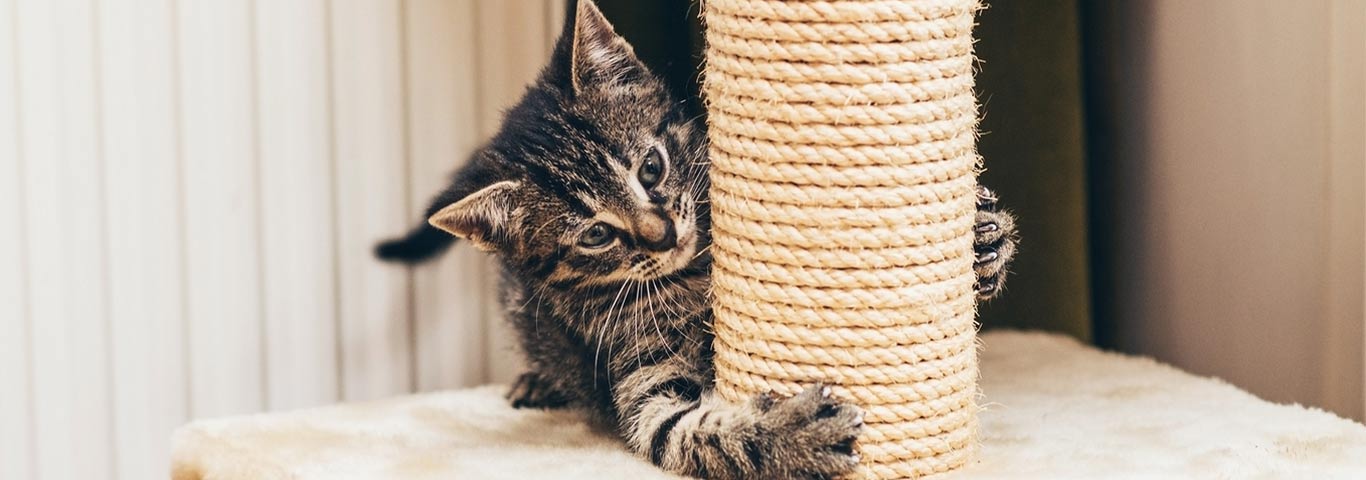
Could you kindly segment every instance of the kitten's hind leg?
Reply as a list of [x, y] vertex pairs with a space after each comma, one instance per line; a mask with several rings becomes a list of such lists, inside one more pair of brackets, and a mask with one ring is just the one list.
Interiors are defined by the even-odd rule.
[[974, 269], [977, 277], [976, 290], [979, 301], [987, 300], [997, 295], [1003, 288], [1008, 266], [1013, 259], [1018, 241], [1014, 215], [998, 209], [998, 199], [995, 193], [984, 187], [978, 185], [977, 196], [977, 209], [974, 226], [974, 252], [975, 256]]
[[520, 375], [511, 387], [506, 395], [514, 408], [526, 408], [549, 409], [562, 408], [569, 404], [567, 396], [555, 389], [552, 383], [545, 381], [537, 372], [527, 372]]

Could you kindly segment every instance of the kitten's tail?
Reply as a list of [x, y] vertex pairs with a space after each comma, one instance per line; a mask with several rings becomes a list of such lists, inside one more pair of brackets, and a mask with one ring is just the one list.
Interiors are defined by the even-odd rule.
[[438, 256], [443, 253], [456, 242], [457, 237], [423, 222], [413, 229], [405, 237], [385, 241], [377, 245], [374, 252], [377, 257], [384, 261], [411, 264], [422, 263]]

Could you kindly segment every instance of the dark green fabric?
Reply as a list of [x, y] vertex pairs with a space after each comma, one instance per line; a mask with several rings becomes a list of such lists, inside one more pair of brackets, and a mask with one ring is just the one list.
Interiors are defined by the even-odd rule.
[[[980, 180], [1000, 194], [1003, 204], [1018, 215], [1023, 241], [1004, 295], [982, 307], [980, 319], [986, 328], [1005, 327], [1060, 331], [1088, 341], [1091, 337], [1091, 308], [1088, 284], [1082, 91], [1076, 0], [1034, 0], [1030, 1], [998, 1], [979, 16], [977, 52], [982, 61], [977, 83], [984, 114], [980, 147], [987, 168]], [[700, 45], [696, 3], [685, 0], [599, 0], [598, 4], [647, 64], [665, 75], [677, 90], [695, 94]]]
[[639, 58], [665, 79], [674, 92], [687, 100], [695, 111], [702, 111], [698, 95], [700, 90], [700, 67], [702, 63], [702, 42], [700, 18], [700, 4], [693, 0], [597, 0], [596, 3], [618, 32], [632, 44]]
[[1119, 192], [1125, 191], [1121, 170], [1115, 162], [1108, 161], [1119, 148], [1116, 138], [1121, 126], [1116, 123], [1122, 103], [1117, 86], [1127, 84], [1120, 76], [1126, 72], [1123, 64], [1139, 60], [1115, 58], [1112, 52], [1134, 50], [1124, 46], [1125, 40], [1118, 25], [1144, 25], [1150, 22], [1151, 6], [1140, 2], [1129, 4], [1099, 0], [1079, 0], [1083, 40], [1082, 49], [1085, 83], [1088, 148], [1088, 205], [1091, 209], [1088, 227], [1091, 256], [1090, 262], [1093, 305], [1093, 340], [1097, 345], [1107, 348], [1119, 348], [1118, 327], [1129, 316], [1118, 310], [1120, 304], [1115, 301], [1120, 287], [1116, 265], [1120, 259], [1115, 256], [1121, 238], [1120, 225], [1110, 213], [1125, 210], [1119, 207]]
[[1086, 341], [1091, 339], [1091, 298], [1089, 289], [1086, 223], [1086, 180], [1081, 59], [1076, 0], [994, 1], [979, 17], [977, 53], [981, 61], [977, 82], [982, 112], [980, 149], [986, 168], [979, 181], [1000, 193], [1003, 205], [1017, 213], [1022, 240], [1004, 295], [982, 307], [980, 317], [985, 327], [1037, 328], [1068, 333]]

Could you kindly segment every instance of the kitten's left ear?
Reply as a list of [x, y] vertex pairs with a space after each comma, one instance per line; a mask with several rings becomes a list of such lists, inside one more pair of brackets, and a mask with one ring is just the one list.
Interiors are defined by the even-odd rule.
[[499, 245], [508, 240], [511, 227], [512, 213], [516, 193], [520, 187], [520, 183], [515, 181], [501, 181], [484, 188], [438, 211], [428, 219], [430, 224], [454, 235], [468, 240], [476, 247], [483, 251], [495, 251]]
[[644, 65], [639, 61], [630, 45], [614, 31], [613, 27], [592, 0], [578, 0], [568, 20], [569, 24], [562, 35], [561, 42], [569, 42], [557, 51], [557, 55], [566, 55], [572, 91], [577, 93], [592, 85], [616, 83], [629, 76], [644, 73]]

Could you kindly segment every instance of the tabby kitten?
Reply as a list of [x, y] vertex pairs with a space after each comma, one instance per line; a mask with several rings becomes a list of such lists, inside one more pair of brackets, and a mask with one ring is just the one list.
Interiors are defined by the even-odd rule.
[[[833, 399], [827, 387], [815, 386], [789, 399], [763, 395], [736, 404], [713, 395], [709, 242], [705, 132], [636, 57], [590, 0], [580, 0], [570, 13], [549, 65], [507, 116], [500, 130], [456, 175], [451, 186], [436, 198], [428, 212], [430, 224], [418, 227], [406, 237], [379, 246], [380, 258], [416, 263], [442, 252], [457, 236], [498, 255], [503, 271], [503, 304], [518, 333], [530, 367], [509, 391], [509, 399], [519, 408], [577, 407], [618, 432], [632, 451], [670, 472], [706, 478], [832, 478], [853, 470], [859, 459], [853, 444], [864, 423], [857, 407]], [[993, 212], [994, 199], [984, 192], [978, 225], [980, 297], [996, 293], [1013, 250], [1013, 226], [1008, 215]]]

